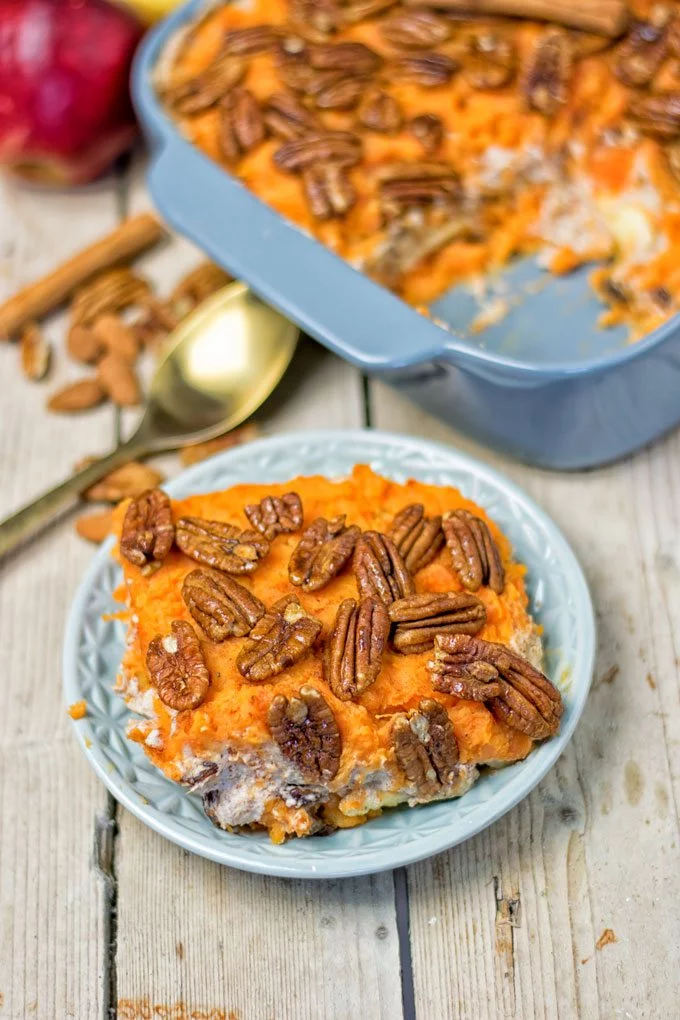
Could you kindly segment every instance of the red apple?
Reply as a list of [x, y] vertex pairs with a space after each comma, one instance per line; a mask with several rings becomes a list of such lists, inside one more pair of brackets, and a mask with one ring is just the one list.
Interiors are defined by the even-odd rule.
[[134, 141], [136, 126], [129, 94], [129, 74], [132, 57], [144, 28], [130, 11], [105, 0], [0, 0], [0, 163], [23, 178], [40, 183], [75, 184], [88, 182], [103, 172]]

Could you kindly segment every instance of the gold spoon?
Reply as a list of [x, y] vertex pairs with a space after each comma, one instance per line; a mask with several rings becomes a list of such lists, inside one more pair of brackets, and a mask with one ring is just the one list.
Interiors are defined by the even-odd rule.
[[277, 386], [292, 358], [299, 335], [298, 328], [262, 302], [243, 283], [232, 283], [207, 299], [174, 331], [152, 381], [146, 408], [136, 432], [122, 445], [21, 509], [0, 523], [0, 558], [37, 531], [88, 488], [120, 465], [147, 455], [214, 438], [238, 426], [258, 408]]

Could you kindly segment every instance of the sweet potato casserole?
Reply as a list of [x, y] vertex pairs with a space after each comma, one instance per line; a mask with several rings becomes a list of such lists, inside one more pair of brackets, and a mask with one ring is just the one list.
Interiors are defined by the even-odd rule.
[[454, 285], [467, 280], [476, 295], [513, 256], [533, 255], [555, 275], [592, 262], [591, 284], [604, 306], [601, 325], [627, 324], [632, 338], [643, 336], [680, 308], [680, 4], [638, 0], [374, 0], [251, 0], [214, 8], [177, 36], [159, 63], [156, 87], [184, 134], [277, 211], [416, 307], [426, 307]]
[[130, 723], [129, 734], [168, 777], [201, 794], [207, 815], [222, 829], [266, 828], [275, 842], [361, 824], [387, 807], [457, 797], [469, 790], [483, 766], [498, 766], [524, 758], [536, 743], [556, 733], [562, 711], [561, 695], [543, 673], [541, 637], [528, 612], [523, 567], [512, 559], [509, 543], [485, 513], [455, 490], [410, 482], [400, 486], [359, 465], [349, 479], [299, 478], [285, 485], [246, 485], [173, 502], [158, 488], [124, 504], [117, 510], [118, 556], [124, 569], [129, 641], [117, 687], [131, 709], [143, 717]]

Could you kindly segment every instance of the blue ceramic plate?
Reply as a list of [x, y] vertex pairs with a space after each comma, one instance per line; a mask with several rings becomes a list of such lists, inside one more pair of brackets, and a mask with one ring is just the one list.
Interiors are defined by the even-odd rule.
[[591, 681], [595, 643], [594, 615], [587, 585], [575, 556], [556, 526], [521, 490], [486, 466], [447, 446], [406, 436], [361, 430], [306, 433], [264, 439], [229, 451], [197, 465], [167, 485], [169, 494], [179, 498], [244, 482], [284, 481], [297, 475], [319, 474], [336, 478], [346, 476], [356, 463], [368, 463], [377, 472], [402, 483], [412, 477], [431, 484], [456, 486], [486, 509], [510, 538], [518, 558], [527, 564], [532, 611], [544, 628], [549, 675], [560, 685], [566, 707], [559, 736], [541, 745], [527, 760], [498, 771], [488, 771], [462, 799], [413, 808], [392, 809], [365, 825], [329, 836], [295, 840], [279, 847], [272, 844], [267, 835], [236, 835], [217, 830], [203, 814], [200, 799], [172, 783], [153, 767], [137, 744], [126, 740], [125, 729], [130, 713], [112, 689], [124, 646], [124, 626], [118, 621], [102, 620], [102, 615], [118, 608], [112, 594], [122, 575], [110, 557], [111, 539], [97, 553], [72, 605], [66, 633], [64, 657], [64, 691], [67, 704], [84, 699], [88, 705], [85, 718], [74, 723], [76, 734], [95, 771], [118, 801], [154, 830], [184, 848], [218, 862], [254, 872], [291, 877], [334, 878], [375, 872], [408, 864], [458, 844], [494, 822], [529, 793], [562, 753], [583, 710]]

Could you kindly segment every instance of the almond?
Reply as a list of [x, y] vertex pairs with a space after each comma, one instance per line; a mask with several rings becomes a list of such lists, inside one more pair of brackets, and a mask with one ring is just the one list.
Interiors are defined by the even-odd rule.
[[116, 503], [125, 498], [134, 498], [149, 489], [154, 488], [164, 481], [164, 475], [149, 466], [136, 461], [132, 461], [115, 470], [84, 492], [82, 498], [88, 501], [99, 501]]
[[102, 342], [91, 328], [81, 325], [73, 325], [69, 330], [67, 338], [67, 351], [74, 360], [87, 364], [95, 362], [102, 353]]
[[79, 536], [89, 541], [97, 543], [101, 543], [111, 532], [113, 524], [112, 510], [105, 510], [105, 511], [84, 515], [78, 518], [75, 522], [75, 530]]
[[136, 375], [131, 364], [117, 353], [109, 352], [100, 361], [98, 367], [98, 378], [101, 385], [114, 403], [121, 407], [139, 405], [141, 397], [140, 389]]
[[139, 341], [134, 331], [117, 316], [111, 313], [107, 313], [98, 318], [93, 327], [93, 332], [104, 348], [108, 351], [116, 354], [132, 364], [136, 361], [139, 354]]
[[47, 404], [48, 410], [67, 413], [87, 410], [101, 403], [105, 398], [106, 392], [97, 378], [91, 377], [69, 384], [56, 392], [51, 396]]
[[215, 439], [200, 443], [189, 445], [182, 448], [179, 455], [180, 461], [183, 466], [190, 466], [226, 449], [252, 441], [258, 437], [260, 431], [256, 423], [250, 423], [235, 429]]
[[26, 377], [33, 381], [39, 381], [45, 377], [49, 368], [51, 351], [36, 323], [30, 322], [23, 328], [20, 339], [21, 361], [22, 369]]

